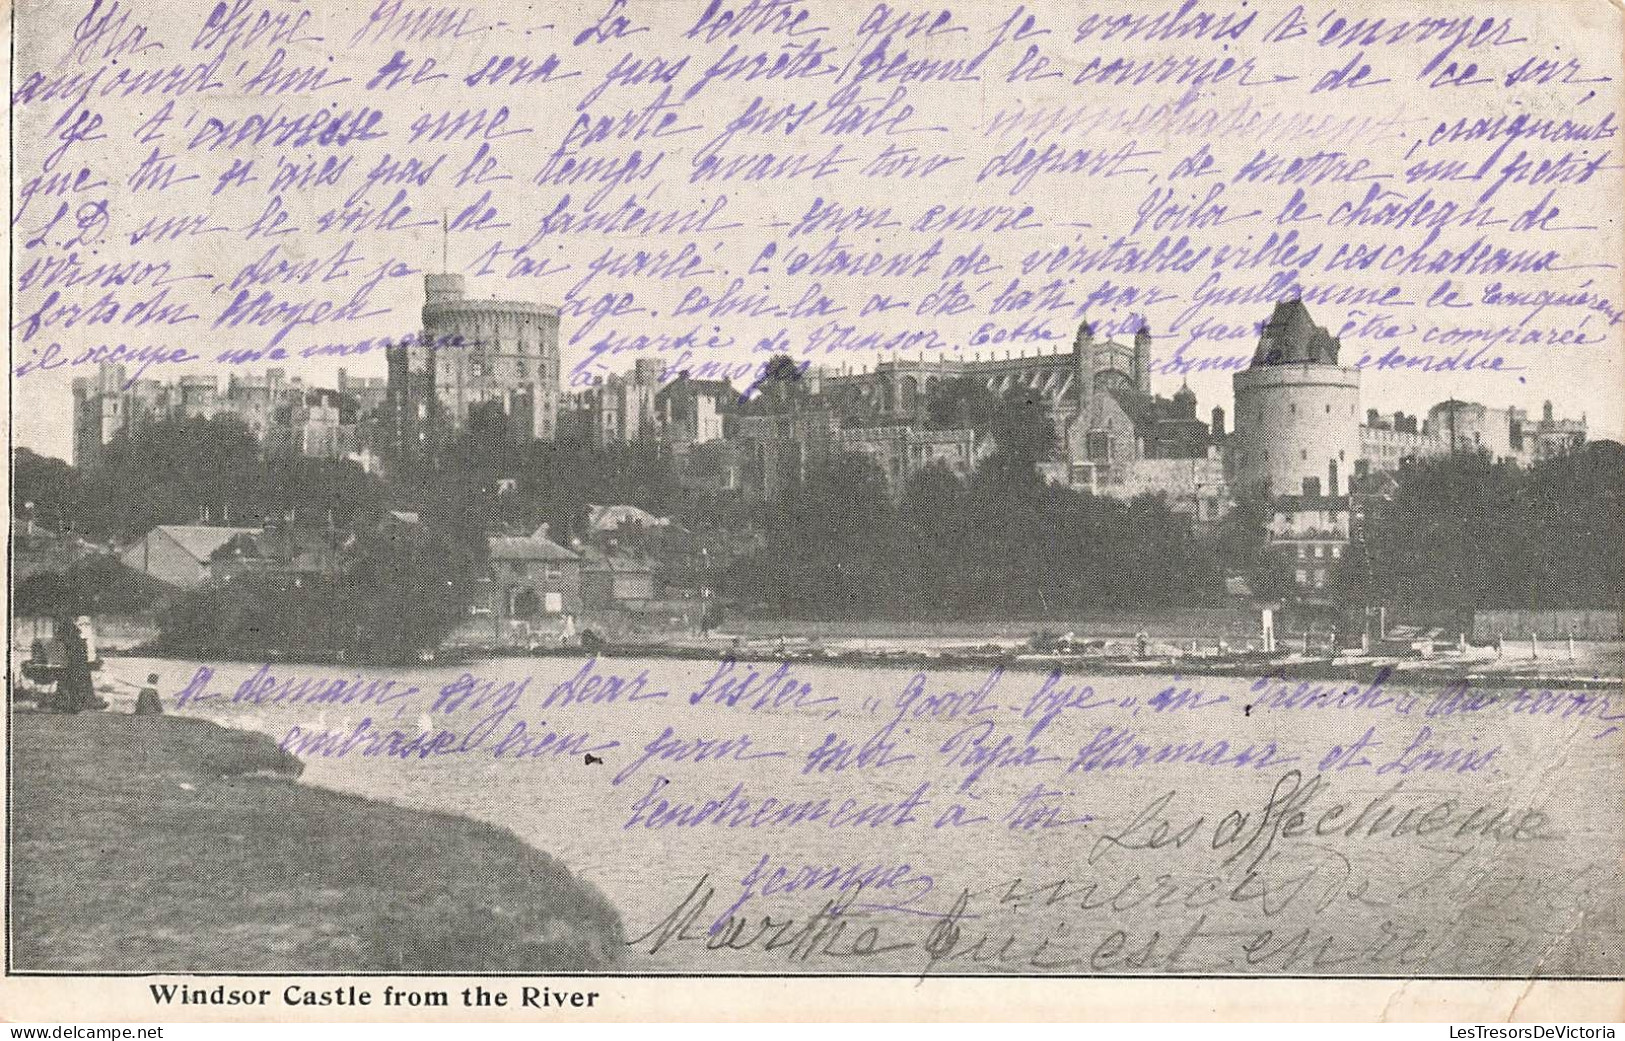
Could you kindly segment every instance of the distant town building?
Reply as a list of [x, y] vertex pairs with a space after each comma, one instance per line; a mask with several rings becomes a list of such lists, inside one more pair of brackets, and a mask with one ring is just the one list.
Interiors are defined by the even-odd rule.
[[270, 368], [261, 373], [222, 372], [186, 375], [171, 383], [150, 378], [130, 379], [124, 364], [102, 363], [93, 377], [77, 377], [73, 382], [73, 463], [83, 468], [98, 465], [104, 446], [118, 433], [134, 429], [144, 422], [167, 418], [232, 416], [240, 420], [270, 453], [341, 459], [363, 450], [363, 418], [384, 403], [387, 388], [384, 379], [356, 379], [339, 369], [336, 388], [308, 388], [299, 376], [289, 377], [283, 368]]
[[1587, 422], [1584, 412], [1579, 419], [1555, 419], [1552, 401], [1548, 400], [1543, 403], [1542, 418], [1532, 423], [1524, 418], [1520, 419], [1520, 448], [1525, 462], [1534, 462], [1565, 454], [1583, 446], [1587, 439]]
[[1199, 525], [1209, 525], [1223, 519], [1234, 506], [1222, 451], [1214, 446], [1202, 457], [1145, 459], [1115, 468], [1092, 489], [1095, 494], [1118, 498], [1132, 498], [1143, 495], [1162, 496], [1171, 511], [1187, 516]]
[[602, 505], [588, 504], [588, 530], [594, 534], [615, 533], [623, 528], [640, 529], [649, 531], [670, 526], [670, 518], [660, 517], [633, 505]]
[[1585, 442], [1586, 420], [1557, 420], [1548, 401], [1540, 421], [1531, 421], [1521, 408], [1496, 408], [1453, 399], [1436, 404], [1424, 418], [1399, 412], [1386, 416], [1371, 408], [1359, 419], [1360, 372], [1338, 365], [1339, 342], [1325, 328], [1315, 325], [1301, 301], [1280, 302], [1264, 326], [1250, 368], [1235, 375], [1235, 431], [1230, 440], [1230, 481], [1239, 488], [1268, 489], [1273, 497], [1268, 541], [1290, 564], [1300, 587], [1322, 589], [1348, 550], [1357, 505], [1350, 496], [1375, 494], [1406, 462], [1460, 452], [1485, 452], [1495, 459], [1526, 465], [1570, 451]]
[[1275, 499], [1268, 530], [1268, 540], [1271, 550], [1284, 558], [1292, 569], [1296, 585], [1307, 591], [1323, 591], [1333, 583], [1335, 570], [1350, 550], [1352, 516], [1350, 496], [1283, 495]]
[[318, 575], [337, 573], [339, 551], [347, 535], [334, 529], [272, 520], [257, 528], [217, 525], [159, 525], [119, 551], [119, 560], [132, 570], [184, 590], [247, 574]]
[[674, 446], [701, 444], [717, 441], [725, 437], [725, 416], [738, 396], [730, 383], [720, 380], [691, 379], [685, 372], [662, 385], [655, 395], [655, 407], [664, 442]]
[[1071, 351], [997, 356], [900, 359], [881, 362], [872, 369], [810, 369], [803, 379], [811, 394], [826, 401], [845, 426], [919, 426], [931, 395], [944, 381], [966, 377], [978, 380], [996, 394], [1025, 393], [1044, 409], [1056, 432], [1062, 465], [1056, 473], [1074, 486], [1087, 487], [1097, 484], [1097, 472], [1145, 458], [1202, 457], [1210, 444], [1208, 425], [1194, 419], [1194, 394], [1187, 413], [1183, 403], [1156, 397], [1150, 391], [1151, 336], [1143, 322], [1130, 345], [1096, 337], [1087, 322], [1081, 325]]
[[[1170, 398], [1152, 395], [1137, 383], [1129, 385], [1118, 372], [1106, 374], [1104, 388], [1092, 393], [1090, 407], [1070, 424], [1065, 458], [1069, 461], [1068, 484], [1116, 499], [1147, 495], [1163, 495], [1173, 509], [1203, 523], [1217, 521], [1227, 513], [1232, 502], [1223, 460], [1226, 439], [1223, 408], [1214, 408], [1211, 423], [1196, 418], [1196, 395], [1185, 385]], [[1080, 341], [1088, 335], [1086, 326], [1080, 332]]]
[[[733, 415], [728, 422], [728, 439], [741, 447], [738, 462], [739, 491], [744, 498], [770, 502], [779, 501], [793, 485], [805, 479], [810, 466], [828, 457], [840, 425], [839, 419], [826, 402], [816, 400], [783, 412]], [[693, 459], [697, 453], [690, 451], [686, 458]]]
[[1360, 429], [1360, 458], [1356, 465], [1357, 474], [1393, 472], [1408, 460], [1430, 457], [1448, 452], [1448, 445], [1438, 439], [1419, 417], [1399, 412], [1384, 417], [1375, 409], [1368, 409], [1365, 422]]
[[[967, 445], [968, 430], [927, 433], [928, 402], [945, 381], [971, 377], [998, 395], [1025, 394], [1043, 409], [1057, 434], [1057, 459], [1045, 468], [1048, 479], [1107, 496], [1155, 491], [1162, 476], [1179, 473], [1174, 492], [1209, 502], [1201, 512], [1223, 512], [1229, 501], [1223, 477], [1210, 479], [1216, 467], [1196, 466], [1205, 477], [1186, 479], [1194, 468], [1151, 467], [1137, 474], [1136, 469], [1144, 460], [1218, 460], [1225, 438], [1223, 409], [1215, 409], [1213, 424], [1196, 419], [1196, 396], [1186, 387], [1169, 399], [1152, 394], [1150, 387], [1151, 333], [1142, 322], [1130, 345], [1095, 336], [1093, 329], [1083, 322], [1069, 352], [991, 355], [887, 360], [870, 368], [810, 369], [802, 379], [810, 397], [833, 415], [840, 446], [862, 451], [881, 464], [894, 488], [924, 464], [943, 463], [960, 473], [969, 469], [985, 446]], [[745, 426], [738, 426], [741, 437], [763, 440]]]
[[261, 529], [239, 527], [196, 525], [159, 525], [119, 552], [120, 561], [132, 569], [174, 586], [187, 589], [204, 585], [217, 575], [215, 554], [234, 539], [255, 536]]
[[1485, 451], [1495, 460], [1528, 465], [1562, 454], [1585, 443], [1586, 420], [1554, 420], [1552, 402], [1544, 402], [1542, 420], [1530, 421], [1525, 410], [1517, 408], [1493, 408], [1476, 403], [1451, 399], [1434, 406], [1428, 413], [1427, 431], [1440, 443], [1444, 451]]
[[1269, 492], [1272, 502], [1267, 534], [1271, 548], [1291, 564], [1297, 585], [1307, 591], [1324, 589], [1332, 582], [1336, 564], [1346, 556], [1350, 540], [1350, 509], [1362, 447], [1359, 370], [1339, 365], [1340, 342], [1324, 328], [1315, 324], [1300, 300], [1279, 302], [1263, 328], [1250, 367], [1234, 375], [1235, 429], [1231, 442], [1230, 472], [1233, 485], [1244, 492]]
[[586, 547], [581, 552], [581, 602], [584, 610], [600, 612], [622, 610], [636, 611], [649, 605], [656, 598], [656, 582], [651, 565], [643, 559], [609, 549]]
[[628, 373], [597, 377], [592, 384], [569, 395], [561, 405], [559, 439], [602, 446], [657, 441], [661, 433], [656, 410], [656, 398], [665, 365], [657, 358], [638, 358]]
[[1544, 402], [1541, 419], [1532, 421], [1520, 407], [1494, 408], [1475, 403], [1451, 399], [1435, 405], [1424, 419], [1398, 412], [1387, 418], [1371, 408], [1361, 429], [1361, 473], [1395, 472], [1406, 460], [1422, 459], [1458, 452], [1485, 452], [1496, 460], [1528, 466], [1566, 453], [1586, 444], [1587, 424], [1583, 415], [1579, 420], [1554, 418], [1552, 401]]

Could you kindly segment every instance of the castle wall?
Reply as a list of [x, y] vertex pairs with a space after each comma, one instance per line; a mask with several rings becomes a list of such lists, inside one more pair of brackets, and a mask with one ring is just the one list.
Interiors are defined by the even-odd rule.
[[1347, 494], [1361, 451], [1358, 371], [1325, 364], [1307, 363], [1253, 367], [1233, 376], [1236, 399], [1235, 432], [1232, 444], [1233, 484], [1240, 489], [1267, 484], [1273, 494], [1307, 494], [1306, 481], [1321, 494]]

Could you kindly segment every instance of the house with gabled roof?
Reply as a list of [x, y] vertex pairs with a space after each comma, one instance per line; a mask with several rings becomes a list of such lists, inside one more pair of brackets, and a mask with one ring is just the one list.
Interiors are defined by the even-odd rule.
[[564, 616], [578, 615], [582, 608], [582, 562], [578, 554], [552, 541], [548, 536], [548, 524], [543, 524], [529, 536], [493, 536], [488, 539], [488, 556], [491, 585], [491, 609], [498, 643], [515, 637], [517, 630], [540, 626], [550, 628]]
[[259, 529], [251, 528], [202, 525], [158, 525], [119, 552], [119, 558], [126, 566], [171, 585], [183, 588], [193, 588], [207, 583], [214, 575], [215, 553], [236, 537], [258, 535]]

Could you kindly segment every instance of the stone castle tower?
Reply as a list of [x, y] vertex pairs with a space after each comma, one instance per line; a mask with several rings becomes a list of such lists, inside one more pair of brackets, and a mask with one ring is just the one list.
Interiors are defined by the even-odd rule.
[[1268, 487], [1271, 495], [1340, 496], [1348, 493], [1360, 451], [1360, 371], [1338, 365], [1339, 341], [1314, 322], [1300, 300], [1279, 302], [1264, 327], [1250, 367], [1233, 375], [1235, 399], [1232, 481], [1239, 488]]
[[471, 413], [483, 408], [502, 414], [517, 435], [552, 441], [557, 433], [560, 377], [558, 308], [524, 301], [467, 298], [463, 275], [427, 274], [421, 339], [404, 347], [391, 347], [388, 353], [389, 393], [404, 440], [420, 442], [432, 432], [447, 433], [467, 426]]

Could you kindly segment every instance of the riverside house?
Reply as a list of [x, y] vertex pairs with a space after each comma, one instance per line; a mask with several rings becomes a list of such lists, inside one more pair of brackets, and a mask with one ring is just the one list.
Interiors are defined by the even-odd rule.
[[579, 555], [548, 538], [548, 525], [544, 524], [529, 536], [495, 536], [488, 539], [491, 585], [491, 613], [497, 643], [523, 642], [535, 627], [552, 628], [566, 616], [577, 616], [582, 608], [582, 564]]

